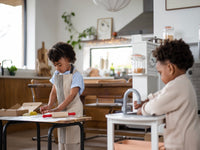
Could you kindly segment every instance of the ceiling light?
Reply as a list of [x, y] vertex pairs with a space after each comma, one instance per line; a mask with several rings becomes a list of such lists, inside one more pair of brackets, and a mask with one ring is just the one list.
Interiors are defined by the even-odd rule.
[[109, 11], [115, 12], [120, 10], [125, 7], [130, 3], [130, 0], [93, 0], [93, 1], [96, 5], [100, 6]]

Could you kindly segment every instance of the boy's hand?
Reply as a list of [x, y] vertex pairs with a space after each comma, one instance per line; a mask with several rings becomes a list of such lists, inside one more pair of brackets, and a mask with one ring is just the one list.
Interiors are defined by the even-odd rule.
[[134, 108], [137, 109], [141, 108], [143, 104], [149, 101], [149, 99], [144, 100], [146, 101], [141, 101], [141, 104], [137, 104], [137, 101], [134, 101]]
[[142, 112], [140, 107], [137, 111], [137, 115], [142, 115]]
[[137, 104], [137, 101], [134, 101], [134, 108], [137, 109], [141, 107], [142, 107], [143, 103], [142, 101], [141, 104]]
[[47, 113], [49, 109], [50, 109], [48, 105], [47, 105], [40, 107], [40, 111], [42, 114]]

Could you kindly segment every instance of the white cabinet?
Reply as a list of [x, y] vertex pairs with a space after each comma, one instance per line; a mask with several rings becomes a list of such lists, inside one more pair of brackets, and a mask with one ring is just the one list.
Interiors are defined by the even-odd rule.
[[[138, 74], [133, 72], [134, 68], [134, 64], [132, 67], [132, 75], [131, 73], [132, 79], [132, 84], [134, 89], [138, 90], [138, 91], [141, 95], [142, 100], [145, 100], [147, 97], [149, 93], [153, 93], [159, 90], [159, 81], [160, 81], [156, 68], [156, 60], [152, 55], [152, 51], [156, 49], [157, 45], [158, 47], [159, 45], [154, 43], [145, 41], [140, 41], [142, 42], [137, 42], [132, 44], [133, 50], [133, 54], [139, 54], [144, 56], [145, 57], [144, 64], [145, 70], [143, 74], [139, 73]], [[133, 95], [133, 100], [136, 100], [136, 96]]]

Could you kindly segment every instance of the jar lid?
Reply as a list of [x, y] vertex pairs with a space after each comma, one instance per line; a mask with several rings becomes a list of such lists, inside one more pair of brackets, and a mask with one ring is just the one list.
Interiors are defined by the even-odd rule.
[[145, 58], [145, 56], [140, 54], [133, 54], [132, 57], [132, 59], [139, 60], [144, 60]]
[[171, 26], [165, 26], [165, 29], [173, 29], [173, 27]]

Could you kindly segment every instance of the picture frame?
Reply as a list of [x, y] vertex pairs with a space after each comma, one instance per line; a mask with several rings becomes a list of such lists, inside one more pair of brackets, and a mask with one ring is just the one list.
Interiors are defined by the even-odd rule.
[[112, 35], [112, 34], [113, 18], [99, 18], [97, 21], [97, 38], [98, 40], [102, 40], [111, 39]]
[[168, 10], [172, 10], [183, 9], [196, 7], [200, 7], [200, 1], [198, 0], [165, 0], [165, 9]]

